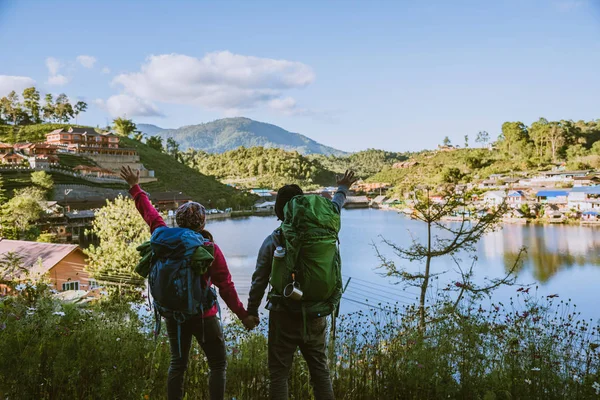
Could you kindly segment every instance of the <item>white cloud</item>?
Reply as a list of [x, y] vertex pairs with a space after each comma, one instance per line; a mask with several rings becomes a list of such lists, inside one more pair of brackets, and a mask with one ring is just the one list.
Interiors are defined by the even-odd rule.
[[242, 110], [270, 104], [275, 100], [281, 101], [273, 103], [275, 109], [290, 109], [289, 98], [284, 98], [283, 93], [287, 90], [304, 87], [314, 82], [315, 75], [312, 69], [304, 63], [232, 54], [227, 51], [207, 53], [202, 59], [179, 54], [169, 54], [150, 56], [142, 66], [140, 72], [117, 75], [112, 82], [121, 86], [124, 92], [141, 99], [180, 104], [190, 104], [230, 112], [234, 110]]
[[310, 115], [311, 111], [307, 109], [298, 107], [296, 100], [290, 97], [286, 97], [284, 98], [277, 98], [270, 101], [269, 104], [270, 108], [281, 113], [285, 115]]
[[52, 85], [61, 86], [66, 84], [70, 81], [69, 80], [66, 76], [59, 74], [57, 75], [49, 76], [47, 80], [48, 85]]
[[62, 63], [57, 59], [53, 57], [48, 57], [46, 60], [46, 65], [48, 69], [50, 75], [54, 75], [58, 74], [59, 69], [62, 67]]
[[89, 69], [93, 67], [97, 60], [95, 57], [87, 55], [78, 55], [76, 59], [78, 63], [82, 65], [84, 67]]
[[59, 72], [63, 65], [59, 60], [53, 57], [48, 57], [46, 60], [46, 67], [48, 68], [49, 76], [47, 82], [50, 85], [55, 85], [59, 86], [64, 85], [69, 82], [69, 79], [65, 76], [59, 73]]
[[19, 76], [0, 75], [0, 97], [2, 97], [14, 90], [15, 91], [20, 94], [25, 88], [31, 87], [35, 85], [35, 80], [29, 77]]
[[106, 67], [102, 68], [101, 73], [104, 74], [110, 74], [111, 70], [109, 69], [111, 68]]
[[93, 102], [101, 108], [107, 111], [112, 117], [120, 117], [125, 116], [129, 117], [140, 116], [163, 116], [163, 115], [154, 104], [142, 99], [126, 94], [113, 95], [105, 101], [101, 99], [97, 99]]

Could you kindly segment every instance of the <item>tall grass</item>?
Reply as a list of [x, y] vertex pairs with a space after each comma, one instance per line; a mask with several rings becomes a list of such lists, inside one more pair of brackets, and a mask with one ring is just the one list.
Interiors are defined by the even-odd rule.
[[[542, 298], [519, 291], [509, 304], [491, 303], [486, 307], [474, 301], [468, 302], [458, 311], [453, 311], [442, 298], [428, 309], [428, 328], [424, 336], [419, 334], [415, 309], [410, 307], [382, 306], [341, 316], [338, 320], [336, 340], [332, 343], [330, 360], [335, 392], [338, 399], [589, 399], [600, 398], [600, 328], [591, 321], [582, 319], [573, 305], [558, 298]], [[17, 296], [0, 298], [0, 399], [166, 399], [166, 379], [170, 356], [167, 338], [163, 333], [155, 342], [152, 332], [152, 318], [142, 298], [136, 303], [114, 297], [89, 305], [68, 304], [54, 299], [44, 284], [20, 286]], [[228, 351], [227, 399], [268, 399], [268, 372], [264, 321], [259, 331], [249, 334], [238, 324], [228, 324], [225, 329]], [[208, 398], [207, 364], [199, 346], [193, 345], [186, 380], [187, 399]], [[300, 357], [296, 357], [290, 380], [290, 399], [312, 399], [308, 370]]]

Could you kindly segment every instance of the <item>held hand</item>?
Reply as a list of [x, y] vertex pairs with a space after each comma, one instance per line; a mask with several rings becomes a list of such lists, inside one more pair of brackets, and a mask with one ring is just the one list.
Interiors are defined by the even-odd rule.
[[247, 315], [242, 321], [242, 322], [244, 326], [248, 331], [252, 330], [259, 324], [260, 320], [257, 316]]
[[123, 179], [128, 183], [131, 188], [139, 183], [140, 174], [139, 170], [133, 171], [130, 166], [122, 166], [121, 169], [120, 174], [122, 178]]
[[350, 187], [357, 181], [358, 181], [358, 177], [355, 177], [355, 175], [354, 171], [348, 170], [347, 170], [342, 178], [337, 180], [337, 185], [342, 185]]

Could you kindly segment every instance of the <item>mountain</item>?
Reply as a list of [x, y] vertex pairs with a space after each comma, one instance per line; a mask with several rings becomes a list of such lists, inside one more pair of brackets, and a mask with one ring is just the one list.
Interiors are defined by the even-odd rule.
[[167, 130], [167, 129], [159, 127], [155, 125], [149, 124], [136, 124], [138, 130], [147, 135], [148, 136], [153, 136]]
[[348, 153], [321, 144], [303, 135], [291, 132], [274, 125], [256, 121], [247, 118], [239, 117], [237, 118], [226, 118], [203, 124], [184, 126], [177, 129], [163, 129], [153, 125], [139, 124], [138, 129], [147, 134], [152, 135], [158, 134], [165, 139], [173, 138], [179, 143], [182, 150], [193, 148], [211, 153], [221, 153], [241, 147], [253, 147], [260, 146], [269, 148], [274, 147], [286, 150], [295, 150], [302, 154], [319, 154], [340, 156]]

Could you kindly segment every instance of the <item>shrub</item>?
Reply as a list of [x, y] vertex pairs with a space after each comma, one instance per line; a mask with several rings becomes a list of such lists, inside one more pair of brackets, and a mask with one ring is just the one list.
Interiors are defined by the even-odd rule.
[[[339, 399], [442, 399], [453, 398], [476, 399], [581, 399], [596, 398], [600, 380], [599, 327], [581, 319], [574, 306], [550, 296], [540, 299], [520, 287], [514, 301], [507, 305], [496, 303], [484, 308], [472, 299], [457, 311], [447, 304], [443, 296], [428, 311], [429, 324], [426, 336], [419, 336], [416, 308], [377, 304], [339, 318], [336, 341], [331, 347], [330, 361], [335, 392]], [[45, 283], [15, 285], [16, 296], [0, 298], [0, 397], [12, 399], [165, 399], [167, 373], [170, 357], [165, 329], [156, 342], [152, 335], [153, 318], [147, 305], [112, 295], [94, 304], [65, 303], [54, 298]], [[248, 334], [239, 323], [230, 323], [225, 326], [225, 337], [228, 347], [227, 398], [248, 399], [268, 399], [268, 378], [266, 340], [263, 323], [259, 332]], [[186, 380], [187, 399], [208, 398], [207, 364], [200, 348], [193, 344]], [[307, 367], [300, 357], [296, 357], [290, 379], [290, 399], [312, 399]]]

